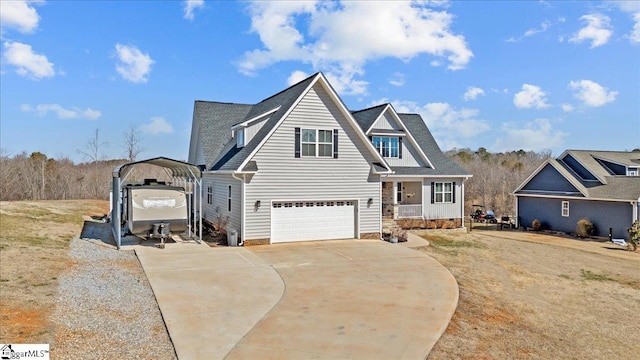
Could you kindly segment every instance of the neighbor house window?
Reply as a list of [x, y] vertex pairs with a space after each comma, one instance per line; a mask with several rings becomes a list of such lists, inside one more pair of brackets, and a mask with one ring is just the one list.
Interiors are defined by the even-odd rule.
[[213, 185], [211, 184], [209, 184], [207, 188], [207, 204], [212, 204], [213, 202]]
[[562, 201], [562, 216], [565, 217], [569, 217], [569, 201]]
[[333, 130], [302, 129], [301, 130], [301, 155], [303, 156], [316, 157], [314, 156], [323, 157], [333, 157]]
[[449, 203], [453, 202], [453, 182], [437, 182], [433, 185], [435, 186], [434, 193], [434, 203]]
[[383, 157], [392, 158], [399, 158], [399, 141], [398, 137], [388, 137], [374, 136], [372, 139], [374, 146]]
[[232, 185], [228, 185], [228, 211], [231, 212], [232, 206]]
[[400, 203], [402, 200], [402, 182], [398, 182], [397, 184], [396, 197], [396, 202]]
[[628, 168], [628, 176], [638, 176], [639, 172], [638, 173], [638, 168]]

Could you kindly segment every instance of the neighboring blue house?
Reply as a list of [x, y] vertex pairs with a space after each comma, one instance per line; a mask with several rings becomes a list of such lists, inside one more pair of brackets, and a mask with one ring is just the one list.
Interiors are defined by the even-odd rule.
[[517, 215], [522, 226], [530, 226], [534, 219], [540, 220], [542, 224], [552, 230], [572, 233], [576, 231], [577, 221], [582, 218], [587, 218], [597, 227], [595, 236], [608, 236], [609, 228], [613, 229], [612, 237], [628, 239], [627, 229], [631, 226], [632, 222], [639, 219], [640, 185], [640, 152], [591, 151], [585, 150], [567, 150], [556, 159], [548, 159], [541, 165], [515, 190]]

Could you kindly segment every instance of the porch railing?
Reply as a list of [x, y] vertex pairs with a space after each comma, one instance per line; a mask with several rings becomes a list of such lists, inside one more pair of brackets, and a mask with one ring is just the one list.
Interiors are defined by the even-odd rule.
[[417, 204], [413, 205], [398, 205], [398, 211], [397, 218], [418, 218], [422, 217], [422, 205], [420, 204]]

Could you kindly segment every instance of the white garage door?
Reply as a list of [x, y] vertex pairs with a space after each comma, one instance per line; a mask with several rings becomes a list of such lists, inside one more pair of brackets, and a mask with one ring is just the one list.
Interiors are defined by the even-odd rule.
[[316, 240], [343, 239], [355, 237], [355, 201], [295, 201], [293, 202], [276, 202], [272, 203], [271, 217], [272, 221], [271, 226], [272, 232], [271, 243]]

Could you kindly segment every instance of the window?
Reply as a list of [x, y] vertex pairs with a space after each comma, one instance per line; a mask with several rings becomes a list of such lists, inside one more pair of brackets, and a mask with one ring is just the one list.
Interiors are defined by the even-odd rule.
[[211, 184], [209, 184], [207, 188], [207, 204], [213, 204], [213, 185]]
[[562, 201], [562, 216], [565, 217], [569, 217], [569, 201]]
[[399, 158], [399, 137], [388, 137], [374, 136], [372, 139], [374, 146], [383, 157], [392, 158]]
[[228, 185], [228, 211], [231, 212], [232, 206], [232, 185]]
[[399, 204], [402, 200], [402, 182], [398, 182], [397, 185], [396, 196], [396, 200]]
[[638, 173], [638, 168], [634, 168], [630, 167], [628, 169], [628, 176], [638, 176], [639, 172]]
[[301, 156], [318, 157], [333, 157], [334, 144], [333, 143], [333, 130], [301, 129]]
[[316, 156], [316, 129], [302, 129], [301, 136], [302, 136], [301, 143], [301, 148], [302, 156]]
[[318, 156], [323, 157], [332, 157], [333, 155], [332, 151], [333, 151], [333, 130], [318, 130]]
[[236, 147], [239, 148], [241, 148], [245, 146], [244, 141], [244, 129], [239, 129], [237, 130], [236, 131], [237, 143]]
[[453, 203], [453, 183], [449, 182], [435, 182], [434, 199], [434, 203]]

